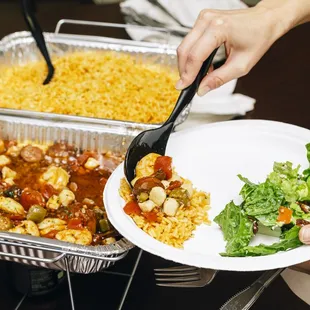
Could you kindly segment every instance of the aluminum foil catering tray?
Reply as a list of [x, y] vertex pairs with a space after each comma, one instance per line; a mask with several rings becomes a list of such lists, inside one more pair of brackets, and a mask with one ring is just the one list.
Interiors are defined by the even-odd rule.
[[[76, 24], [81, 25], [123, 28], [137, 28], [141, 31], [155, 29], [167, 32], [167, 39], [169, 35], [166, 29], [145, 27], [133, 25], [114, 24], [97, 22], [93, 22], [70, 20], [60, 20], [57, 25], [54, 33], [44, 33], [48, 49], [51, 56], [59, 56], [78, 51], [83, 51], [96, 50], [121, 52], [133, 56], [140, 62], [145, 63], [165, 65], [173, 70], [177, 70], [176, 47], [165, 43], [153, 43], [103, 37], [84, 35], [62, 34], [60, 31], [61, 26], [65, 24]], [[4, 37], [0, 42], [0, 65], [20, 65], [41, 59], [41, 55], [30, 33], [28, 32], [17, 32]], [[105, 123], [106, 119], [48, 113], [40, 113], [31, 111], [8, 109], [0, 108], [0, 114], [45, 119], [89, 123]], [[186, 119], [189, 113], [190, 107], [187, 107], [179, 117], [175, 125], [183, 123]], [[133, 123], [143, 130], [157, 127], [161, 124], [155, 124]], [[118, 121], [119, 126], [127, 126], [128, 122]]]
[[[0, 232], [0, 259], [4, 260], [53, 269], [68, 270], [71, 272], [86, 273], [91, 273], [100, 271], [110, 266], [124, 257], [133, 246], [131, 243], [124, 238], [111, 245], [95, 246], [82, 246], [45, 238], [22, 235], [16, 233]], [[142, 129], [134, 125], [120, 126], [112, 122], [106, 122], [102, 121], [100, 125], [90, 124], [76, 124], [58, 121], [31, 119], [0, 115], [0, 139], [14, 139], [20, 142], [27, 141], [31, 141], [42, 144], [50, 142], [54, 142], [65, 141], [78, 148], [92, 150], [100, 152], [111, 151], [116, 154], [123, 154], [134, 137]]]

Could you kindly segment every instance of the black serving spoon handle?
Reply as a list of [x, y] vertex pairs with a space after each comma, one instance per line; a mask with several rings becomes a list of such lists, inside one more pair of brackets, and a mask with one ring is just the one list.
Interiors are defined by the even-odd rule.
[[201, 82], [207, 73], [212, 64], [212, 62], [217, 52], [218, 48], [211, 53], [211, 54], [203, 63], [200, 70], [195, 79], [193, 83], [189, 86], [181, 91], [174, 109], [171, 114], [167, 120], [164, 124], [164, 126], [175, 122], [177, 118], [184, 109], [191, 102], [197, 91]]
[[46, 78], [43, 83], [43, 85], [45, 85], [49, 83], [53, 77], [55, 70], [53, 64], [52, 64], [50, 56], [47, 49], [45, 40], [40, 26], [37, 20], [35, 15], [36, 9], [36, 5], [35, 0], [21, 0], [22, 10], [23, 15], [26, 23], [33, 37], [34, 38], [39, 49], [46, 62], [48, 69], [48, 73]]

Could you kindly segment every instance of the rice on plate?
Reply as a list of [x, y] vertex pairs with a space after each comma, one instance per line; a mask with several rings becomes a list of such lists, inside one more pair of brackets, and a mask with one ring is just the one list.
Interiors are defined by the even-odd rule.
[[190, 181], [179, 176], [172, 166], [172, 161], [171, 157], [151, 153], [140, 160], [136, 167], [136, 177], [132, 182], [133, 188], [132, 190], [124, 177], [121, 181], [119, 192], [121, 197], [125, 200], [126, 204], [124, 208], [125, 213], [131, 217], [138, 227], [155, 239], [173, 247], [182, 248], [185, 241], [191, 238], [197, 227], [202, 224], [210, 224], [207, 211], [210, 209], [210, 196], [208, 193], [195, 189]]

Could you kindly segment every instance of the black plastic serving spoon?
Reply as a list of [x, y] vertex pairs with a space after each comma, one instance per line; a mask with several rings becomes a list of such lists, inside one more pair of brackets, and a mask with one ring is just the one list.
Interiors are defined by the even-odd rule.
[[131, 143], [126, 153], [124, 165], [124, 173], [129, 184], [135, 177], [135, 169], [138, 162], [145, 156], [150, 153], [156, 153], [161, 155], [165, 155], [166, 148], [169, 137], [174, 127], [174, 123], [180, 114], [191, 101], [196, 93], [201, 82], [212, 64], [213, 59], [218, 49], [215, 49], [212, 53], [204, 62], [197, 76], [192, 84], [181, 92], [174, 109], [166, 122], [161, 127], [141, 132]]
[[46, 78], [43, 83], [43, 86], [47, 84], [52, 80], [55, 70], [50, 58], [46, 45], [44, 37], [40, 26], [35, 16], [36, 8], [35, 1], [33, 0], [21, 0], [22, 10], [23, 15], [26, 23], [40, 51], [46, 62], [48, 69], [48, 73]]

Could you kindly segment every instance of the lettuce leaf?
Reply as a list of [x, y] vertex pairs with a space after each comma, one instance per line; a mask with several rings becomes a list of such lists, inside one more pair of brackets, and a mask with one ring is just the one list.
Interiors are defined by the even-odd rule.
[[238, 206], [233, 203], [235, 202], [230, 202], [225, 208], [214, 220], [221, 228], [223, 232], [224, 236], [224, 240], [227, 241], [226, 248], [226, 253], [232, 253], [246, 247], [249, 243], [253, 235], [253, 224], [251, 220], [249, 220], [244, 211]]
[[297, 219], [300, 218], [302, 218], [304, 214], [305, 214], [297, 203], [291, 203], [290, 206], [290, 208], [293, 212], [293, 217]]
[[279, 175], [287, 177], [289, 179], [294, 179], [298, 178], [299, 174], [300, 165], [298, 165], [294, 170], [293, 168], [293, 164], [290, 162], [288, 161], [284, 163], [275, 162], [273, 167], [273, 171]]
[[281, 189], [277, 186], [271, 183], [268, 179], [266, 182], [262, 183], [255, 187], [255, 188], [252, 192], [248, 194], [244, 201], [244, 205], [243, 206], [246, 213], [248, 215], [257, 217], [258, 216], [277, 212], [282, 203], [284, 199], [284, 195]]
[[237, 257], [254, 256], [270, 255], [281, 251], [285, 251], [293, 249], [301, 246], [302, 244], [298, 236], [300, 228], [301, 227], [295, 226], [289, 230], [282, 235], [280, 242], [271, 245], [267, 245], [261, 244], [257, 246], [248, 246], [239, 250], [232, 252], [221, 253], [221, 256]]
[[290, 209], [293, 210], [293, 217], [296, 221], [296, 219], [300, 219], [309, 220], [310, 218], [310, 213], [305, 213], [297, 203], [291, 203], [290, 205]]
[[306, 198], [309, 194], [309, 189], [307, 183], [301, 179], [298, 173], [301, 166], [297, 166], [294, 170], [292, 162], [286, 162], [284, 163], [274, 163], [273, 172], [269, 174], [268, 179], [270, 182], [279, 187], [283, 191], [286, 201], [290, 203], [296, 201], [300, 201]]
[[255, 184], [251, 182], [246, 178], [239, 174], [238, 177], [239, 179], [245, 183], [245, 184], [242, 188], [240, 192], [240, 194], [244, 200], [253, 192], [258, 185]]
[[[309, 143], [304, 147], [306, 147], [307, 155], [307, 159], [310, 164], [310, 143]], [[309, 168], [305, 170], [304, 170], [303, 174], [304, 176], [305, 181], [310, 175], [310, 168]]]
[[256, 219], [263, 225], [267, 227], [270, 227], [279, 226], [279, 227], [283, 225], [283, 223], [276, 222], [279, 214], [278, 210], [275, 212], [274, 212], [267, 214], [260, 215], [256, 216]]

